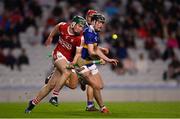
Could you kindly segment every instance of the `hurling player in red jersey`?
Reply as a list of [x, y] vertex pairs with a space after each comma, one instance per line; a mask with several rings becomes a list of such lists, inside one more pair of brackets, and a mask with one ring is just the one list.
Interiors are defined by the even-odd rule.
[[54, 50], [52, 55], [53, 55], [55, 70], [52, 75], [51, 78], [47, 84], [43, 86], [39, 93], [37, 95], [33, 100], [29, 101], [29, 104], [25, 111], [25, 113], [30, 113], [33, 108], [45, 97], [53, 90], [53, 96], [50, 100], [50, 101], [52, 104], [54, 100], [57, 101], [57, 97], [59, 93], [59, 90], [63, 87], [65, 83], [67, 78], [71, 75], [72, 79], [75, 84], [78, 82], [77, 75], [70, 70], [69, 71], [66, 67], [70, 64], [69, 63], [75, 64], [80, 53], [76, 53], [81, 51], [80, 45], [81, 46], [83, 42], [83, 34], [82, 36], [83, 29], [86, 24], [86, 20], [83, 17], [79, 16], [75, 16], [73, 19], [71, 24], [66, 23], [62, 22], [58, 24], [54, 27], [45, 43], [46, 46], [49, 46], [51, 43], [53, 39], [53, 37], [58, 31], [60, 34], [60, 39], [55, 49]]

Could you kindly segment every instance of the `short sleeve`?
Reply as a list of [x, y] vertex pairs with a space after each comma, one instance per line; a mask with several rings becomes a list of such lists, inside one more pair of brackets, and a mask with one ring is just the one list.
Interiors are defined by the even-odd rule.
[[84, 40], [85, 44], [93, 44], [94, 43], [95, 35], [93, 33], [89, 32], [85, 32], [83, 34], [84, 36]]
[[76, 44], [75, 44], [77, 47], [81, 47], [81, 45], [84, 41], [84, 37], [82, 36], [81, 35], [78, 39], [77, 41], [76, 39]]
[[63, 22], [61, 22], [57, 25], [59, 25], [59, 33], [62, 29], [62, 27], [67, 23]]

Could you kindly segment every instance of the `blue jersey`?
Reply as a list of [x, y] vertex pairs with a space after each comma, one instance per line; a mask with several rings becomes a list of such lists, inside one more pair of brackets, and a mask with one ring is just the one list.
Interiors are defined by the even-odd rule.
[[91, 26], [87, 26], [84, 30], [83, 34], [84, 38], [84, 44], [81, 55], [82, 58], [88, 60], [92, 60], [92, 59], [89, 54], [88, 51], [88, 44], [94, 44], [92, 45], [97, 46], [100, 41], [99, 34], [96, 32], [95, 31], [93, 27]]

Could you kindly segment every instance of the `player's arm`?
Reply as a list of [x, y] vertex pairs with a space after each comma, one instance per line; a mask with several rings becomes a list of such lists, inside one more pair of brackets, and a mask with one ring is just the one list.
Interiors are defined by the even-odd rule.
[[[81, 58], [82, 47], [84, 43], [84, 39], [82, 39], [81, 42], [81, 47], [77, 47], [76, 52], [76, 54], [72, 63], [74, 64], [78, 64], [79, 67], [80, 65], [80, 67], [87, 64], [103, 64], [101, 65], [105, 64], [105, 61], [103, 59], [99, 60], [85, 60]], [[94, 54], [94, 56], [98, 56], [96, 55]]]
[[111, 59], [106, 56], [98, 46], [96, 47], [95, 48], [95, 53], [101, 58], [106, 61], [110, 63], [114, 63], [112, 64], [117, 65], [118, 61], [117, 59]]
[[81, 52], [82, 48], [80, 47], [76, 47], [76, 53], [73, 60], [70, 64], [68, 64], [67, 68], [70, 69], [76, 68], [75, 67], [77, 64], [78, 60], [81, 56]]
[[109, 62], [110, 59], [105, 55], [104, 54], [101, 49], [97, 46], [95, 48], [94, 46], [94, 51], [96, 55], [108, 62]]
[[84, 37], [82, 35], [81, 40], [79, 44], [81, 44], [77, 46], [76, 49], [76, 53], [74, 58], [72, 62], [72, 64], [76, 64], [78, 60], [81, 56], [81, 53], [84, 42]]
[[62, 23], [57, 24], [54, 28], [53, 28], [48, 37], [45, 43], [45, 46], [49, 46], [51, 43], [55, 34], [57, 34], [59, 32], [59, 28]]
[[110, 63], [114, 63], [112, 64], [117, 65], [118, 61], [119, 60], [113, 59], [111, 59], [106, 56], [97, 45], [96, 47], [93, 42], [89, 42], [88, 47], [88, 51], [89, 55], [93, 58], [99, 56], [100, 58], [101, 59], [102, 59]]
[[[97, 57], [98, 56], [106, 61], [109, 61], [109, 58], [105, 56], [102, 52], [98, 47], [93, 45], [94, 44], [88, 44], [88, 51], [91, 57], [94, 58], [92, 57]], [[100, 50], [100, 51], [99, 52], [99, 50]]]
[[105, 54], [109, 54], [109, 49], [104, 47], [99, 47], [100, 50]]
[[76, 64], [78, 60], [81, 56], [82, 47], [77, 47], [76, 49], [76, 53], [74, 58], [72, 62], [72, 64]]
[[91, 57], [93, 57], [97, 56], [96, 51], [95, 53], [95, 48], [93, 44], [88, 44], [88, 52]]

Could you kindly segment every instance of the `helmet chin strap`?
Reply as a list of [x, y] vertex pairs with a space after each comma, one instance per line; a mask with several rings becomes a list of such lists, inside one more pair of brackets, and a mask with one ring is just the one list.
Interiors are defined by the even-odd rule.
[[68, 28], [68, 33], [72, 35], [74, 35], [74, 30], [73, 32], [74, 26], [72, 23]]
[[95, 29], [96, 32], [100, 32], [100, 30]]
[[91, 25], [96, 32], [100, 32], [99, 31], [95, 29], [95, 26], [97, 21], [92, 21], [92, 24]]
[[72, 22], [70, 26], [72, 27], [70, 28], [75, 28], [73, 27], [77, 24], [74, 22]]
[[95, 22], [97, 21], [92, 21], [91, 24], [93, 26], [95, 26]]
[[72, 22], [69, 28], [69, 33], [73, 35], [77, 35], [77, 36], [81, 34], [74, 31], [74, 26], [77, 24], [74, 22]]

